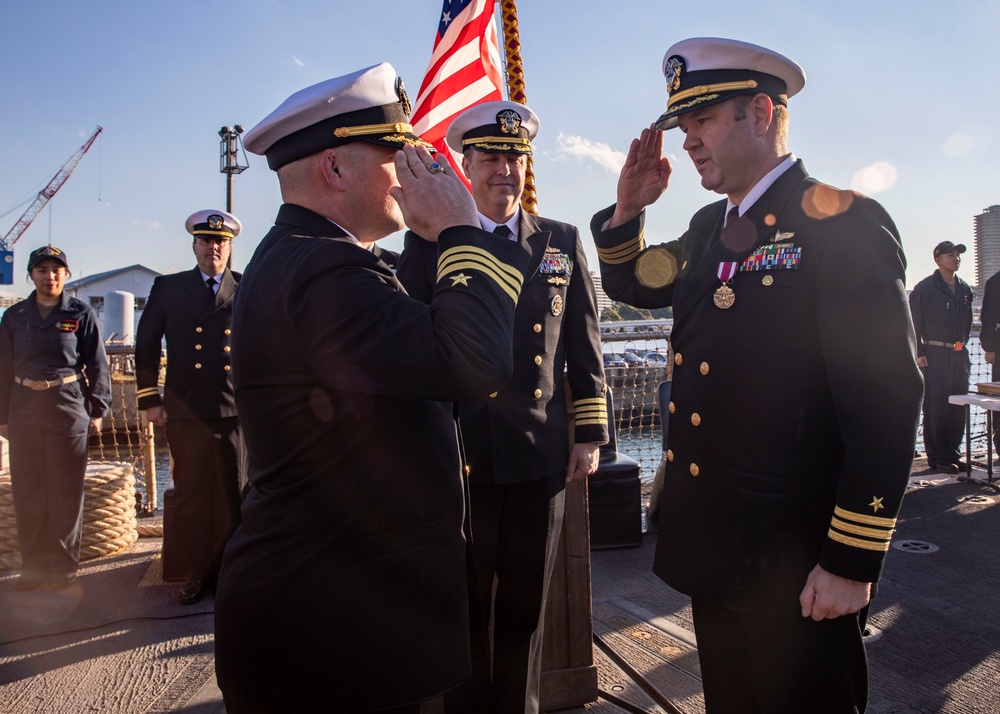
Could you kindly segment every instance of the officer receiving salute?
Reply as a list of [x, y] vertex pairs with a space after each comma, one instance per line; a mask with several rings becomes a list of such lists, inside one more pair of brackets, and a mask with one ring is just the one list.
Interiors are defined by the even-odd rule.
[[[196, 212], [186, 220], [186, 229], [192, 236], [197, 266], [189, 271], [156, 278], [136, 331], [136, 363], [138, 404], [152, 423], [165, 428], [173, 463], [175, 551], [188, 578], [178, 591], [178, 602], [185, 605], [196, 603], [216, 578], [224, 545], [239, 522], [242, 437], [234, 400], [230, 353], [233, 296], [241, 275], [226, 268], [233, 238], [239, 234], [242, 226], [236, 217], [224, 211], [211, 209]], [[162, 399], [157, 386], [163, 337], [167, 344], [167, 369]]]
[[905, 259], [895, 226], [881, 206], [866, 197], [818, 183], [786, 148], [787, 100], [805, 86], [804, 72], [793, 61], [762, 47], [726, 39], [696, 38], [677, 43], [666, 52], [663, 64], [670, 96], [656, 129], [679, 128], [703, 187], [728, 197], [698, 210], [684, 235], [667, 245], [645, 247], [643, 233], [644, 208], [657, 200], [667, 186], [671, 165], [662, 155], [662, 133], [652, 128], [633, 141], [619, 179], [617, 204], [597, 214], [592, 223], [605, 289], [611, 297], [645, 309], [673, 305], [672, 346], [675, 353], [666, 468], [654, 571], [675, 589], [690, 595], [708, 712], [863, 712], [867, 699], [867, 666], [858, 616], [880, 574], [910, 471], [922, 384], [915, 362], [913, 331], [904, 290]]
[[[478, 104], [455, 117], [445, 136], [450, 148], [464, 154], [463, 164], [484, 229], [499, 235], [493, 240], [518, 242], [531, 255], [526, 282], [517, 305], [514, 328], [514, 374], [510, 383], [489, 397], [460, 404], [460, 421], [469, 472], [473, 541], [481, 602], [473, 602], [472, 613], [483, 613], [473, 632], [473, 680], [444, 698], [447, 712], [537, 712], [545, 599], [562, 525], [566, 482], [595, 472], [599, 446], [608, 439], [603, 367], [595, 292], [576, 227], [532, 215], [520, 209], [528, 157], [539, 126], [537, 117], [527, 106], [502, 100]], [[446, 278], [438, 266], [447, 264], [447, 255], [435, 245], [408, 231], [397, 275], [410, 294], [429, 303]], [[575, 415], [575, 445], [569, 443], [564, 373], [568, 379]], [[494, 620], [492, 658], [487, 627], [492, 609]], [[497, 581], [495, 598], [491, 598], [495, 576]]]
[[[517, 243], [499, 240], [479, 227], [474, 204], [459, 179], [433, 159], [408, 122], [409, 103], [393, 68], [385, 63], [297, 91], [244, 137], [247, 150], [265, 156], [278, 178], [284, 203], [248, 265], [234, 312], [234, 369], [237, 402], [247, 437], [251, 486], [243, 505], [243, 522], [227, 546], [216, 601], [216, 669], [227, 712], [420, 712], [420, 703], [470, 678], [469, 619], [461, 462], [452, 402], [484, 397], [510, 380], [512, 327], [527, 256]], [[421, 235], [440, 242], [442, 280], [430, 306], [408, 297], [387, 264], [370, 250], [376, 241], [402, 228], [404, 220]]]
[[[964, 430], [964, 410], [962, 406], [949, 404], [949, 395], [967, 393], [971, 363], [967, 344], [971, 333], [973, 293], [969, 285], [956, 274], [967, 246], [944, 240], [934, 248], [933, 257], [939, 269], [918, 283], [910, 294], [909, 302], [917, 340], [917, 365], [923, 370], [925, 385], [923, 408], [923, 439], [929, 467], [938, 471], [954, 474], [967, 467], [960, 459], [960, 447]], [[987, 313], [984, 307], [983, 345], [988, 344]]]

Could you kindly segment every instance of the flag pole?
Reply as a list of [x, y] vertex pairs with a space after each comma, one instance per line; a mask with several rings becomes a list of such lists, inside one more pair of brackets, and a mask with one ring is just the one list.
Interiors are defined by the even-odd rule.
[[[525, 87], [516, 6], [516, 0], [499, 0], [503, 30], [508, 100], [526, 105]], [[537, 202], [532, 161], [532, 157], [528, 156], [524, 190], [522, 196], [522, 208], [528, 213], [537, 215]]]

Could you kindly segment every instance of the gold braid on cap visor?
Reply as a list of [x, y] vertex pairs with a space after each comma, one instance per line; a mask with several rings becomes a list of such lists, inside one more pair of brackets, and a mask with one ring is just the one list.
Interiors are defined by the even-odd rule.
[[491, 136], [484, 136], [463, 140], [463, 146], [486, 144], [490, 142], [498, 142], [504, 144], [511, 144], [530, 148], [530, 140], [522, 138], [501, 137]]
[[395, 132], [378, 138], [380, 140], [432, 148], [432, 144], [413, 136], [413, 126], [408, 123], [397, 122], [391, 123], [364, 125], [349, 127], [340, 127], [334, 130], [334, 135], [339, 138], [344, 138], [373, 135], [385, 132]]
[[711, 93], [734, 91], [749, 89], [755, 89], [758, 85], [757, 81], [751, 80], [694, 86], [669, 96], [667, 105], [668, 111], [677, 103], [691, 97]]
[[216, 236], [222, 238], [234, 239], [235, 235], [230, 232], [219, 231], [205, 230], [196, 230], [191, 233], [195, 236], [207, 235], [212, 236]]

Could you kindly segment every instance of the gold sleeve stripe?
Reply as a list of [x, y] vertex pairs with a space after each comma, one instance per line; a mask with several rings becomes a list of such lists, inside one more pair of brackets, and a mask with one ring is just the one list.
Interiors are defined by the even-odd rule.
[[439, 257], [437, 278], [439, 282], [455, 271], [466, 269], [476, 270], [491, 278], [516, 302], [519, 295], [523, 280], [522, 273], [509, 265], [498, 260], [491, 254], [485, 250], [463, 246], [464, 247], [450, 249]]
[[159, 390], [155, 387], [148, 388], [137, 390], [137, 397], [142, 398], [140, 397], [152, 396], [154, 395], [159, 396]]
[[888, 518], [848, 511], [838, 506], [839, 507], [835, 507], [834, 516], [859, 523], [890, 529], [895, 528], [897, 518]]
[[597, 397], [593, 398], [589, 398], [577, 400], [574, 401], [574, 408], [579, 409], [587, 407], [598, 407], [604, 411], [606, 408], [606, 399], [603, 397]]
[[574, 422], [576, 426], [602, 426], [607, 423], [607, 419], [594, 417], [595, 418], [577, 418]]
[[834, 517], [831, 524], [831, 528], [841, 531], [877, 540], [887, 540], [891, 538], [893, 531], [892, 529], [882, 530], [883, 529], [867, 528], [851, 524]]
[[589, 423], [607, 423], [607, 416], [605, 411], [599, 412], [595, 410], [581, 410], [576, 412], [575, 417], [576, 423], [579, 424], [585, 420]]
[[887, 540], [883, 542], [876, 542], [863, 540], [844, 535], [831, 529], [827, 534], [830, 539], [856, 548], [874, 551], [888, 552], [889, 544]]
[[465, 261], [476, 260], [493, 267], [494, 271], [507, 276], [507, 282], [519, 291], [523, 280], [522, 273], [510, 265], [502, 262], [489, 252], [480, 248], [468, 246], [461, 246], [446, 250], [439, 258], [438, 265], [438, 281], [446, 271], [453, 268], [449, 267], [451, 262], [461, 260]]
[[[492, 270], [480, 263], [473, 261], [454, 263], [451, 267], [453, 272], [467, 269], [476, 270], [481, 274], [491, 278], [512, 301], [516, 303], [519, 297], [519, 287], [513, 287], [506, 281], [503, 276]], [[438, 279], [445, 279], [449, 276], [445, 274]]]
[[602, 248], [598, 247], [597, 251], [601, 261], [610, 264], [619, 264], [627, 262], [634, 259], [641, 251], [645, 249], [644, 232], [641, 232], [637, 237], [619, 245], [609, 248]]

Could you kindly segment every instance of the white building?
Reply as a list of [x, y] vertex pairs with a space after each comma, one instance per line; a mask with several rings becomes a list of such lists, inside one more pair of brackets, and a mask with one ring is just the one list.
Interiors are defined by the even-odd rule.
[[977, 297], [981, 300], [983, 291], [986, 281], [1000, 270], [1000, 204], [984, 209], [982, 213], [974, 217], [974, 236], [977, 268], [976, 273]]
[[600, 273], [595, 271], [591, 271], [591, 275], [595, 289], [598, 318], [602, 314], [605, 309], [611, 306], [613, 302], [604, 291], [601, 278]]
[[135, 295], [135, 320], [137, 324], [151, 289], [154, 279], [161, 274], [139, 264], [88, 276], [66, 283], [63, 289], [66, 293], [87, 303], [96, 311], [99, 318], [103, 318], [105, 295], [110, 292], [121, 291]]

